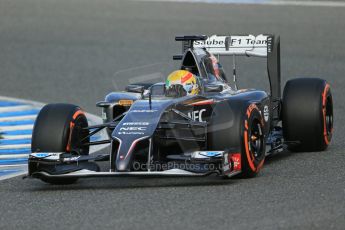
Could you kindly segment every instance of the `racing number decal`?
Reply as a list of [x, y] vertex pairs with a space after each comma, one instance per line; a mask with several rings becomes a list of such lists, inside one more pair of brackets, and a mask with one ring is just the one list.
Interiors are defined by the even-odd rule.
[[[260, 111], [258, 108], [255, 104], [250, 104], [247, 109], [246, 114], [247, 116], [244, 122], [244, 141], [246, 157], [248, 162], [249, 166], [253, 172], [258, 172], [262, 167], [264, 163], [264, 159], [259, 162], [260, 163], [255, 162], [255, 158], [253, 154], [250, 149], [249, 145], [249, 141], [248, 141], [250, 137], [248, 136], [248, 132], [249, 126], [248, 122], [250, 119], [251, 115], [254, 110], [257, 110], [260, 115]], [[262, 127], [264, 126], [264, 123], [262, 118], [261, 116], [260, 122]]]

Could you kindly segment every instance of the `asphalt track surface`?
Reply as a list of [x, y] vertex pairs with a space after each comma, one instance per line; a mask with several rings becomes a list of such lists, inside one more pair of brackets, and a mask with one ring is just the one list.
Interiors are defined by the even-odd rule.
[[[311, 7], [204, 4], [120, 2], [113, 0], [84, 0], [76, 1], [0, 0], [0, 95], [30, 99], [45, 102], [68, 102], [78, 104], [91, 113], [100, 113], [93, 104], [103, 98], [107, 92], [114, 90], [114, 75], [117, 71], [139, 65], [169, 61], [172, 55], [179, 52], [180, 44], [173, 42], [175, 34], [210, 33], [275, 33], [281, 35], [283, 82], [295, 76], [320, 76], [328, 80], [332, 87], [335, 106], [335, 128], [333, 141], [327, 152], [301, 153], [284, 153], [267, 160], [264, 168], [258, 177], [251, 179], [222, 180], [214, 177], [195, 179], [122, 179], [85, 179], [74, 185], [66, 186], [54, 186], [45, 184], [37, 180], [23, 180], [19, 177], [0, 182], [0, 229], [201, 229], [345, 229], [345, 169], [344, 131], [345, 45], [344, 41], [345, 21], [344, 8], [330, 7]], [[263, 69], [259, 67], [262, 62], [245, 66], [239, 65], [240, 78], [239, 83], [242, 87], [265, 87]]]

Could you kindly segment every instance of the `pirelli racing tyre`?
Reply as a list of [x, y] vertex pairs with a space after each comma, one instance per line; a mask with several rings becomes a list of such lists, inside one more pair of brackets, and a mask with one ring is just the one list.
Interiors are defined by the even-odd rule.
[[[88, 127], [88, 122], [86, 117], [82, 110], [77, 106], [69, 104], [48, 104], [42, 108], [38, 115], [33, 128], [31, 150], [33, 152], [77, 152], [82, 155], [89, 155], [89, 146], [81, 145], [86, 142], [89, 142], [89, 138], [86, 138], [89, 132], [83, 128]], [[73, 183], [78, 179], [45, 179], [41, 178], [43, 181], [54, 184], [68, 184]], [[80, 141], [85, 138], [83, 142]], [[42, 170], [44, 170], [42, 165]]]
[[214, 150], [227, 150], [231, 153], [241, 153], [241, 172], [240, 177], [245, 178], [250, 178], [256, 176], [263, 166], [265, 157], [265, 149], [266, 141], [264, 133], [264, 124], [262, 116], [258, 107], [254, 104], [246, 104], [242, 101], [232, 101], [231, 106], [225, 102], [215, 107], [213, 112], [209, 134], [208, 136], [210, 145], [209, 144], [209, 149]]
[[257, 175], [257, 174], [263, 166], [265, 157], [265, 147], [266, 145], [264, 131], [264, 123], [263, 118], [258, 107], [254, 104], [250, 104], [248, 107], [244, 116], [244, 121], [242, 122], [241, 133], [242, 140], [241, 151], [241, 168], [243, 177], [253, 177]]
[[288, 145], [289, 150], [294, 151], [322, 151], [326, 149], [331, 141], [333, 129], [333, 103], [330, 85], [324, 80], [316, 78], [299, 78], [288, 81], [286, 84], [283, 95], [282, 112], [283, 137]]

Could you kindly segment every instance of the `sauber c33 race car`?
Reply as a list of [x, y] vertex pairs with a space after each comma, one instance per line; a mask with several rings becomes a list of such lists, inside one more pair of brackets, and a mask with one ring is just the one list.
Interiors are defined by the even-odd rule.
[[[180, 68], [169, 75], [166, 81], [150, 84], [129, 84], [124, 92], [114, 92], [107, 95], [104, 101], [96, 103], [102, 110], [104, 123], [90, 126], [84, 113], [78, 106], [69, 104], [48, 104], [42, 108], [35, 123], [32, 136], [32, 151], [28, 160], [28, 177], [37, 178], [49, 183], [58, 184], [68, 184], [85, 177], [158, 176], [205, 176], [214, 174], [227, 178], [236, 175], [243, 177], [255, 177], [263, 166], [266, 156], [286, 150], [295, 151], [324, 151], [332, 139], [333, 121], [333, 106], [330, 86], [325, 80], [316, 78], [299, 78], [288, 81], [281, 96], [280, 49], [280, 40], [278, 36], [271, 35], [211, 36], [178, 36], [174, 40], [182, 42], [182, 55], [176, 55], [173, 59], [182, 61]], [[269, 92], [256, 89], [237, 89], [235, 61], [234, 61], [232, 81], [228, 80], [218, 59], [222, 56], [230, 56], [235, 60], [237, 56], [264, 57], [267, 61], [267, 69], [270, 86]], [[110, 143], [109, 154], [89, 155], [90, 145], [99, 145]], [[104, 140], [90, 141], [92, 136], [106, 128], [109, 138]], [[107, 168], [101, 170], [100, 161], [108, 161]]]

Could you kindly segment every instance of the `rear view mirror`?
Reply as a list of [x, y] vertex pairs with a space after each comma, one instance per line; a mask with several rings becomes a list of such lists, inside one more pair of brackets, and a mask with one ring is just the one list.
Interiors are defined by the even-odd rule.
[[205, 92], [219, 92], [223, 91], [223, 87], [222, 85], [210, 84], [209, 85], [205, 85]]
[[153, 85], [150, 87], [150, 94], [153, 96], [161, 96], [165, 95], [165, 84], [158, 84], [160, 83]]
[[128, 85], [125, 90], [128, 92], [138, 93], [143, 94], [145, 89], [145, 87], [140, 85]]

